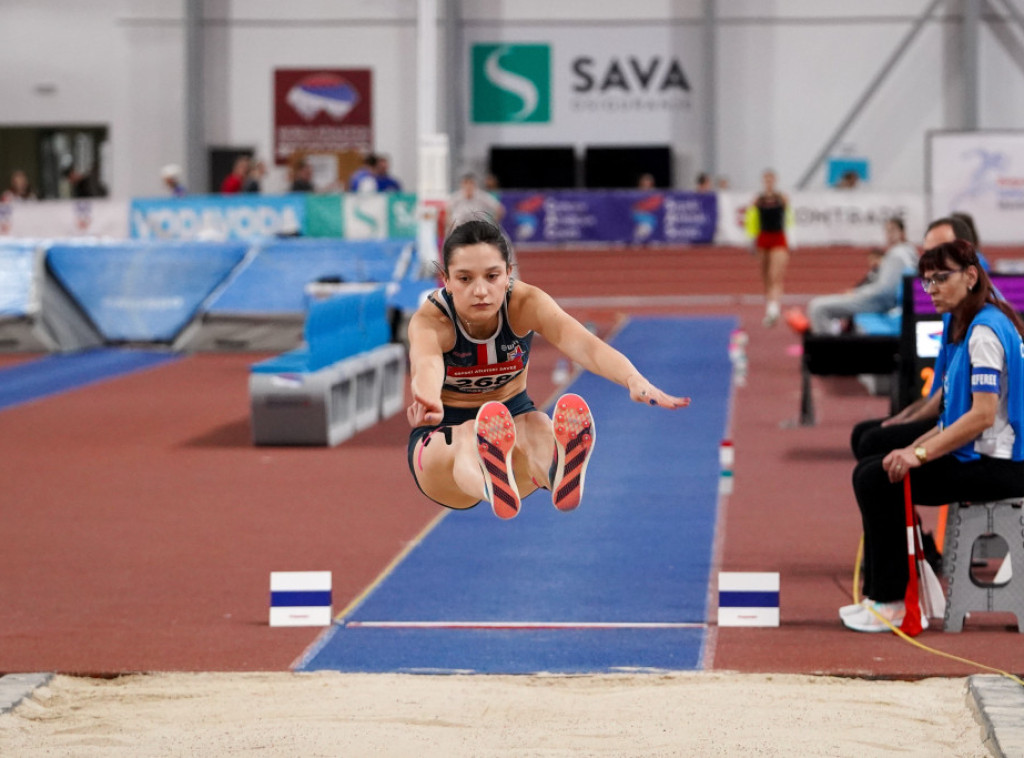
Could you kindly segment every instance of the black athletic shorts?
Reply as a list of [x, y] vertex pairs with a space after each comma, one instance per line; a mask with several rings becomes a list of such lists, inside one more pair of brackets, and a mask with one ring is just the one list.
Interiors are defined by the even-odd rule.
[[[410, 434], [407, 455], [409, 468], [419, 488], [414, 459], [417, 444], [433, 432], [437, 431], [443, 435], [446, 444], [451, 444], [451, 427], [459, 425], [467, 421], [474, 420], [480, 407], [467, 408], [444, 406], [444, 416], [441, 424], [436, 426], [423, 426], [414, 428]], [[528, 393], [524, 391], [504, 402], [503, 403], [513, 417], [537, 410]], [[437, 438], [432, 438], [432, 443]]]

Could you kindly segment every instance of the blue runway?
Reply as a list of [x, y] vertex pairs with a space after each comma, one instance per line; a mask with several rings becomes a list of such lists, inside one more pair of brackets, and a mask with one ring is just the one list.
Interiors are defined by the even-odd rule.
[[630, 403], [624, 389], [586, 373], [571, 388], [588, 399], [596, 417], [597, 443], [588, 473], [584, 503], [577, 512], [560, 513], [551, 506], [549, 493], [541, 491], [525, 499], [521, 515], [509, 522], [498, 521], [486, 506], [447, 514], [371, 593], [326, 633], [296, 668], [354, 671], [529, 673], [699, 669], [706, 631], [709, 584], [718, 499], [718, 445], [727, 429], [731, 382], [727, 345], [734, 318], [648, 318], [631, 320], [613, 341], [654, 383], [669, 393], [692, 396], [692, 407], [671, 412]]
[[85, 386], [89, 384], [162, 364], [180, 358], [175, 354], [166, 352], [120, 349], [95, 349], [76, 353], [52, 355], [0, 370], [0, 410]]

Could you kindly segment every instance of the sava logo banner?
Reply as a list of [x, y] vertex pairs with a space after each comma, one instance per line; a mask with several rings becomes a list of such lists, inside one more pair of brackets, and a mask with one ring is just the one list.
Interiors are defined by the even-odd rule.
[[691, 84], [680, 57], [652, 52], [617, 55], [605, 52], [574, 55], [558, 64], [560, 70], [553, 73], [552, 45], [546, 44], [521, 43], [480, 43], [472, 45], [472, 122], [479, 124], [548, 123], [552, 121], [553, 81], [565, 79], [557, 74], [566, 73], [570, 82], [571, 98], [567, 104], [574, 110], [650, 111], [685, 109], [690, 107]]
[[493, 145], [620, 145], [673, 144], [682, 155], [701, 143], [705, 98], [702, 67], [705, 42], [698, 27], [653, 28], [648, 24], [605, 25], [561, 24], [542, 30], [529, 25], [475, 25], [467, 29], [465, 52], [469, 77], [462, 88], [466, 98], [465, 151], [470, 160], [483, 160]]

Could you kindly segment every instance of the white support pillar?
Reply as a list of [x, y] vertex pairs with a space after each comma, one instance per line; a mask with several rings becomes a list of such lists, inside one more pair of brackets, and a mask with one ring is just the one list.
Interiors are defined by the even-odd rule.
[[203, 0], [185, 0], [185, 49], [184, 53], [185, 67], [184, 118], [185, 150], [185, 177], [188, 188], [193, 192], [201, 193], [205, 191], [208, 175], [205, 136], [205, 117], [203, 103]]
[[437, 109], [438, 93], [438, 35], [437, 0], [417, 0], [417, 136], [418, 170], [417, 175], [418, 217], [417, 249], [421, 264], [421, 272], [429, 274], [438, 257], [437, 237], [439, 216], [448, 193], [448, 136], [439, 130]]
[[437, 0], [417, 0], [418, 13], [417, 18], [417, 132], [420, 137], [437, 132], [437, 61], [438, 57], [437, 28]]

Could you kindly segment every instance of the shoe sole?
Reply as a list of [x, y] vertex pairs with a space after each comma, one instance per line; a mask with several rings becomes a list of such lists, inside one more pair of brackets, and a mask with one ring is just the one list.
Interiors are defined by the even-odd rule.
[[[841, 619], [845, 627], [853, 631], [864, 633], [876, 633], [891, 632], [890, 627], [884, 624], [879, 620], [872, 617], [872, 623], [868, 625], [857, 624], [854, 620], [854, 616]], [[898, 629], [902, 620], [901, 618], [899, 623], [892, 622], [894, 627]]]
[[477, 442], [477, 453], [487, 492], [487, 497], [496, 516], [502, 519], [510, 519], [518, 515], [522, 503], [512, 470], [511, 457], [516, 441], [516, 428], [511, 415], [504, 404], [492, 401], [484, 404], [478, 411], [475, 422], [475, 430]]
[[[865, 606], [866, 622], [859, 622], [855, 613], [841, 619], [844, 626], [849, 629], [863, 633], [873, 633], [892, 632], [891, 628], [882, 621], [869, 609]], [[900, 614], [897, 618], [888, 619], [894, 628], [901, 629], [905, 616]], [[921, 630], [923, 631], [929, 628], [929, 621], [923, 612], [921, 618]]]
[[559, 511], [572, 511], [581, 504], [586, 472], [596, 439], [595, 427], [591, 411], [585, 400], [578, 395], [570, 393], [562, 396], [556, 404], [552, 419], [556, 450], [551, 479], [552, 503]]

